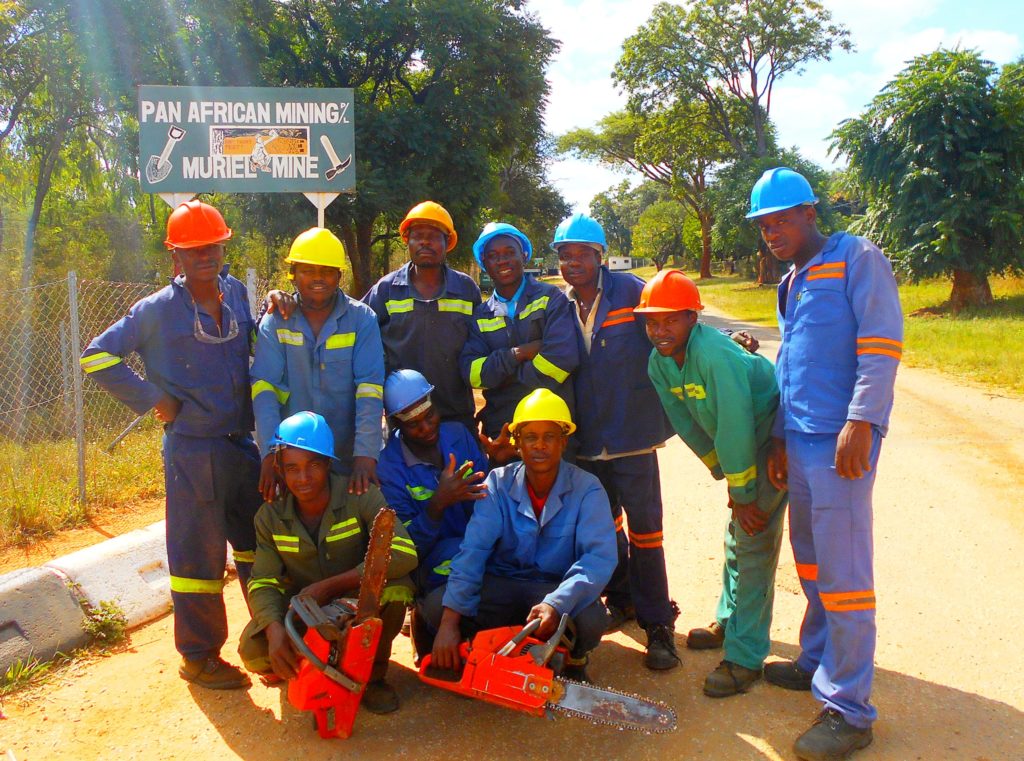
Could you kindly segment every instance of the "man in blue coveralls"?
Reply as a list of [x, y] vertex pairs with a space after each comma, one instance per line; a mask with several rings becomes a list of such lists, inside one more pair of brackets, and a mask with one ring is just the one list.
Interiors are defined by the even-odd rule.
[[872, 724], [878, 714], [870, 702], [876, 633], [872, 527], [872, 493], [882, 436], [886, 435], [892, 404], [895, 377], [902, 350], [903, 322], [896, 284], [889, 261], [871, 241], [842, 232], [826, 237], [817, 229], [816, 199], [807, 180], [792, 169], [778, 168], [765, 172], [752, 189], [750, 218], [755, 220], [768, 247], [779, 260], [794, 262], [778, 290], [778, 316], [782, 337], [776, 368], [781, 402], [774, 429], [775, 445], [768, 461], [769, 475], [776, 487], [790, 490], [790, 533], [798, 573], [808, 604], [800, 634], [802, 652], [799, 659], [766, 665], [765, 680], [790, 689], [809, 690], [825, 705], [812, 727], [795, 741], [796, 756], [807, 761], [843, 758], [872, 742]]
[[[260, 505], [258, 452], [250, 434], [254, 423], [248, 390], [248, 369], [253, 327], [245, 285], [224, 272], [224, 243], [233, 235], [218, 210], [195, 199], [177, 207], [168, 218], [166, 245], [181, 272], [169, 285], [133, 305], [126, 316], [109, 327], [89, 344], [80, 360], [82, 368], [98, 384], [141, 416], [151, 409], [164, 424], [163, 455], [165, 473], [167, 546], [174, 613], [175, 645], [183, 657], [178, 674], [185, 680], [213, 690], [249, 687], [249, 677], [219, 657], [228, 632], [223, 595], [226, 541], [231, 542], [243, 594], [251, 571], [256, 543], [253, 519]], [[142, 379], [124, 361], [132, 352], [140, 353], [147, 378]]]

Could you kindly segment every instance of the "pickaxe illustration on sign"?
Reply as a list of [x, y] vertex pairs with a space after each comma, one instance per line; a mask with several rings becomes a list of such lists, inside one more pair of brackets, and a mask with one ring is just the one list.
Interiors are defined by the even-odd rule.
[[147, 163], [145, 171], [147, 181], [152, 184], [159, 183], [168, 176], [172, 168], [169, 157], [175, 145], [186, 134], [184, 129], [173, 125], [168, 130], [168, 139], [160, 155], [151, 155]]
[[350, 155], [343, 161], [340, 160], [330, 140], [326, 134], [320, 136], [320, 141], [330, 159], [331, 167], [325, 171], [325, 179], [329, 181], [333, 180], [335, 176], [341, 173], [351, 164], [352, 156]]

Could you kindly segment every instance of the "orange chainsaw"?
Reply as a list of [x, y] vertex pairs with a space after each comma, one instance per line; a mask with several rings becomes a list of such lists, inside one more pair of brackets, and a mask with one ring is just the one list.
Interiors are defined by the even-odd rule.
[[[340, 599], [321, 607], [310, 595], [297, 595], [292, 598], [285, 620], [285, 628], [301, 659], [297, 676], [288, 683], [288, 700], [296, 708], [313, 712], [315, 725], [322, 738], [346, 738], [351, 735], [356, 713], [371, 671], [381, 634], [382, 622], [379, 617], [381, 593], [385, 584], [396, 517], [393, 510], [383, 507], [375, 517], [366, 554], [358, 600]], [[300, 620], [305, 630], [303, 635], [296, 619]]]
[[569, 655], [563, 639], [570, 619], [564, 614], [556, 631], [546, 642], [532, 636], [541, 623], [535, 619], [522, 628], [514, 626], [494, 628], [477, 633], [471, 642], [463, 642], [460, 649], [463, 665], [459, 672], [431, 667], [431, 655], [424, 656], [419, 669], [420, 679], [426, 683], [467, 696], [535, 715], [544, 715], [551, 711], [588, 719], [595, 723], [652, 733], [670, 732], [676, 728], [677, 718], [674, 710], [667, 705], [623, 692], [566, 679], [558, 675]]

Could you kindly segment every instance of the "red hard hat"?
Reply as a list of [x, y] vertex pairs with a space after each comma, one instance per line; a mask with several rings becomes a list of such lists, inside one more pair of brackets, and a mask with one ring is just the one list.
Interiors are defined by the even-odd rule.
[[180, 204], [169, 216], [167, 224], [167, 236], [164, 242], [167, 249], [183, 249], [196, 248], [226, 241], [232, 237], [232, 230], [228, 228], [222, 215], [212, 206], [196, 199]]
[[633, 312], [640, 313], [670, 312], [691, 310], [700, 312], [703, 308], [696, 284], [681, 271], [673, 269], [659, 271], [646, 285], [642, 292], [639, 303]]

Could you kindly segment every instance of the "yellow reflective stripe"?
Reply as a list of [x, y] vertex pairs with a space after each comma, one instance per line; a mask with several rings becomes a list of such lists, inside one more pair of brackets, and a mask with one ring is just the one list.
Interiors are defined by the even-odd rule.
[[433, 572], [439, 575], [446, 576], [450, 575], [451, 560], [445, 560], [439, 565], [434, 568]]
[[541, 354], [537, 354], [532, 361], [532, 363], [537, 371], [554, 379], [559, 383], [563, 383], [568, 378], [569, 373], [555, 365], [548, 360]]
[[335, 349], [353, 347], [357, 336], [354, 332], [344, 333], [335, 334], [327, 338], [325, 345], [327, 350]]
[[283, 583], [273, 578], [251, 578], [247, 585], [247, 591], [251, 593], [260, 588], [272, 588], [282, 592], [286, 591]]
[[418, 558], [414, 543], [410, 540], [399, 536], [394, 536], [391, 543], [391, 550], [400, 552], [411, 555]]
[[752, 465], [747, 469], [739, 473], [725, 473], [726, 479], [730, 487], [742, 487], [755, 480], [757, 475], [757, 465]]
[[390, 603], [410, 604], [414, 601], [412, 592], [408, 587], [399, 585], [386, 586], [380, 597], [380, 602], [382, 606]]
[[86, 374], [102, 370], [122, 362], [122, 358], [106, 352], [99, 352], [79, 359], [81, 368]]
[[370, 398], [383, 399], [383, 386], [379, 384], [365, 383], [360, 383], [357, 387], [355, 395], [356, 398]]
[[414, 306], [414, 301], [411, 297], [407, 299], [397, 300], [390, 300], [385, 303], [385, 307], [389, 315], [411, 312]]
[[299, 552], [299, 545], [300, 541], [298, 536], [280, 535], [271, 535], [279, 552], [288, 552], [295, 553]]
[[482, 369], [487, 357], [481, 357], [472, 361], [470, 369], [470, 383], [473, 388], [484, 388], [481, 377]]
[[434, 491], [422, 486], [414, 486], [406, 484], [406, 489], [415, 500], [420, 501], [429, 500], [434, 495]]
[[702, 399], [706, 398], [705, 386], [690, 383], [685, 385], [685, 390], [688, 396], [695, 399]]
[[497, 317], [493, 318], [477, 318], [478, 329], [483, 333], [497, 331], [505, 328], [506, 326], [504, 317]]
[[683, 400], [684, 396], [682, 387], [672, 387], [670, 390], [672, 394], [681, 400]]
[[361, 533], [361, 528], [357, 518], [350, 518], [335, 524], [331, 526], [325, 539], [328, 542], [333, 542], [355, 536]]
[[440, 312], [455, 312], [470, 315], [472, 314], [473, 306], [470, 301], [459, 299], [438, 299], [438, 307]]
[[221, 594], [223, 589], [224, 583], [224, 579], [209, 580], [211, 579], [196, 579], [174, 576], [170, 576], [170, 588], [172, 592], [184, 593], [207, 594]]
[[255, 550], [249, 550], [243, 551], [233, 550], [232, 555], [235, 562], [251, 563], [255, 562]]
[[283, 328], [281, 328], [276, 331], [279, 343], [297, 346], [303, 346], [304, 342], [304, 338], [302, 332], [293, 331]]
[[546, 309], [549, 298], [548, 296], [544, 296], [535, 300], [521, 310], [517, 315], [518, 319], [524, 319], [535, 311]]
[[280, 405], [286, 404], [290, 396], [290, 392], [276, 387], [266, 381], [261, 380], [252, 383], [252, 398], [254, 401], [259, 394], [266, 392], [272, 392]]
[[719, 460], [716, 449], [712, 449], [707, 453], [699, 458], [709, 469], [712, 469], [719, 465]]

